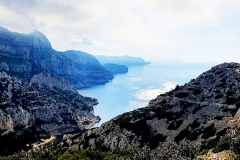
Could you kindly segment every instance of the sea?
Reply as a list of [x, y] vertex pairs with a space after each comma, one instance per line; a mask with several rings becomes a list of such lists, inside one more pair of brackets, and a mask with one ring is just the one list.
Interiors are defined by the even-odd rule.
[[99, 103], [98, 105], [94, 106], [94, 114], [101, 117], [101, 121], [93, 127], [97, 127], [115, 117], [125, 112], [128, 112], [138, 108], [145, 107], [147, 106], [150, 100], [156, 98], [160, 94], [168, 91], [175, 88], [177, 84], [179, 85], [183, 85], [198, 76], [202, 73], [208, 70], [212, 67], [216, 65], [215, 63], [197, 63], [175, 62], [150, 62], [152, 63], [147, 65], [141, 66], [137, 66], [129, 67], [128, 73], [115, 75], [114, 79], [104, 85], [100, 85], [89, 88], [85, 88], [77, 91], [82, 95], [88, 97], [92, 97], [97, 99]]

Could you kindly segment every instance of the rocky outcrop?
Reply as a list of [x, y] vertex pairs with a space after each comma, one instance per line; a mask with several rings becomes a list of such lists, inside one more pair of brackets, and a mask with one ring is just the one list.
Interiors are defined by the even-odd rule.
[[207, 154], [198, 156], [197, 159], [208, 160], [224, 160], [233, 159], [231, 160], [236, 159], [233, 157], [236, 157], [233, 152], [224, 150], [224, 151], [217, 153], [215, 153], [211, 150], [213, 149], [209, 150]]
[[109, 56], [99, 55], [95, 55], [95, 56], [99, 61], [102, 64], [112, 63], [114, 64], [125, 65], [129, 67], [130, 66], [140, 66], [150, 64], [150, 62], [147, 62], [142, 59], [143, 58], [138, 57], [122, 56], [123, 57], [113, 56]]
[[93, 105], [98, 104], [97, 100], [79, 95], [77, 91], [73, 90], [71, 87], [63, 78], [45, 73], [41, 73], [33, 77], [30, 83], [30, 87], [24, 87], [17, 81], [8, 76], [3, 72], [0, 77], [1, 97], [1, 106], [0, 111], [1, 115], [0, 125], [2, 125], [1, 130], [7, 132], [12, 131], [14, 127], [19, 126], [33, 125], [41, 130], [52, 133], [50, 135], [61, 135], [65, 133], [88, 129], [93, 125], [101, 119], [93, 115]]
[[128, 71], [128, 67], [124, 65], [113, 64], [111, 63], [106, 63], [108, 64], [104, 64], [103, 67], [109, 71], [114, 74], [121, 74], [129, 72]]
[[66, 80], [61, 77], [55, 75], [51, 75], [47, 73], [41, 72], [43, 73], [37, 74], [39, 75], [34, 75], [29, 84], [31, 86], [37, 85], [39, 89], [40, 88], [43, 88], [41, 87], [46, 86], [52, 89], [54, 88], [58, 88], [64, 91], [67, 91], [71, 92], [76, 93], [78, 92], [75, 90], [68, 84]]
[[[101, 119], [93, 114], [93, 105], [98, 104], [97, 100], [90, 98], [81, 96], [78, 92], [72, 89], [71, 87], [63, 78], [45, 73], [41, 73], [34, 76], [30, 82], [30, 87], [22, 86], [17, 80], [12, 78], [5, 73], [0, 73], [0, 127], [1, 135], [6, 137], [4, 138], [0, 138], [0, 148], [4, 147], [9, 142], [5, 142], [7, 138], [6, 136], [10, 135], [19, 140], [19, 135], [24, 136], [26, 131], [31, 133], [31, 136], [37, 137], [41, 137], [44, 135], [61, 135], [68, 133], [79, 132], [90, 128]], [[28, 142], [34, 141], [34, 140], [23, 138], [23, 140], [26, 140], [24, 146]]]
[[[160, 95], [156, 98], [150, 101], [148, 107], [143, 108], [130, 112], [125, 113], [116, 117], [108, 122], [104, 123], [101, 127], [92, 129], [82, 134], [76, 135], [68, 141], [67, 141], [70, 148], [84, 149], [88, 148], [92, 149], [96, 148], [102, 150], [113, 150], [127, 148], [131, 146], [142, 146], [147, 143], [152, 149], [158, 146], [159, 142], [170, 141], [178, 142], [186, 139], [201, 145], [211, 147], [218, 138], [226, 132], [228, 122], [231, 121], [238, 110], [240, 105], [240, 85], [239, 81], [240, 77], [240, 64], [236, 63], [224, 63], [214, 67], [182, 86], [178, 86], [169, 92]], [[233, 122], [231, 126], [235, 126]]]
[[[63, 53], [55, 51], [48, 40], [45, 35], [41, 33], [36, 30], [29, 34], [23, 34], [10, 31], [4, 28], [0, 27], [0, 71], [4, 71], [13, 77], [21, 80], [22, 84], [28, 84], [33, 76], [42, 72], [54, 74], [62, 77], [66, 79], [70, 84], [76, 88], [80, 88], [87, 87], [94, 85], [89, 83], [89, 79], [91, 80], [94, 76], [96, 83], [99, 78], [100, 83], [106, 83], [114, 77], [102, 75], [102, 72], [105, 74], [111, 74], [102, 68], [102, 66], [97, 66], [93, 69], [96, 69], [95, 73], [91, 72], [86, 76], [84, 78], [79, 72], [87, 73], [86, 67], [81, 70], [74, 68], [79, 63], [74, 63], [71, 59], [66, 57]], [[92, 66], [93, 62], [83, 58], [85, 66]], [[101, 73], [98, 73], [99, 70]]]
[[77, 77], [81, 77], [81, 79], [89, 85], [97, 85], [106, 83], [110, 80], [114, 78], [113, 74], [104, 68], [95, 57], [90, 54], [84, 52], [78, 51], [70, 50], [62, 53], [69, 58], [74, 62], [75, 74]]

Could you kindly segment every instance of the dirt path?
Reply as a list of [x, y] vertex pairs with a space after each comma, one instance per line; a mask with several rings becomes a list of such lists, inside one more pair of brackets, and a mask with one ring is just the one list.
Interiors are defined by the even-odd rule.
[[48, 139], [41, 139], [42, 142], [38, 144], [33, 144], [33, 148], [36, 148], [43, 145], [48, 143], [54, 140], [55, 140], [56, 137], [52, 136]]

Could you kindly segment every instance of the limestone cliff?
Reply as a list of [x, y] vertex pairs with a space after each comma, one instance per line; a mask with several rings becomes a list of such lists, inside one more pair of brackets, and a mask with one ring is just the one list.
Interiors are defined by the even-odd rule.
[[81, 130], [87, 129], [100, 120], [100, 118], [93, 115], [93, 105], [96, 105], [98, 103], [96, 99], [81, 96], [78, 92], [72, 89], [71, 87], [63, 78], [45, 73], [41, 73], [33, 77], [28, 88], [21, 85], [18, 81], [8, 76], [3, 72], [0, 77], [1, 87], [1, 104], [0, 110], [2, 114], [0, 124], [4, 126], [0, 129], [5, 132], [12, 131], [14, 127], [19, 126], [34, 125], [40, 129], [49, 132], [53, 135], [61, 135], [65, 133]]
[[147, 144], [152, 148], [158, 147], [159, 142], [170, 141], [178, 142], [184, 139], [192, 141], [203, 146], [211, 147], [218, 138], [226, 132], [227, 124], [231, 121], [238, 110], [240, 105], [240, 82], [240, 64], [236, 63], [224, 63], [214, 67], [182, 86], [177, 86], [175, 89], [160, 95], [156, 98], [150, 101], [148, 107], [143, 108], [122, 114], [111, 120], [105, 123], [100, 127], [92, 129], [83, 134], [75, 135], [74, 138], [70, 138], [67, 142], [71, 150], [90, 148], [91, 149], [110, 150], [121, 149], [140, 146]]
[[[90, 72], [87, 76], [83, 77], [75, 67], [78, 63], [75, 64], [71, 59], [66, 57], [62, 52], [58, 52], [53, 49], [52, 48], [50, 43], [44, 34], [41, 33], [36, 30], [29, 34], [23, 34], [10, 31], [4, 28], [0, 27], [0, 71], [6, 71], [9, 75], [18, 79], [24, 84], [28, 84], [33, 76], [42, 72], [54, 74], [62, 77], [66, 79], [70, 84], [76, 88], [81, 88], [93, 85], [89, 83], [93, 78], [94, 76], [96, 83], [98, 79], [102, 82], [99, 83], [106, 83], [114, 77], [102, 75], [104, 74], [108, 75], [109, 73], [100, 66], [100, 68], [95, 67], [96, 71], [94, 73]], [[90, 66], [96, 63], [85, 59], [85, 66]], [[87, 72], [87, 67], [79, 71], [81, 72]], [[97, 74], [99, 70], [102, 74]]]
[[[0, 128], [1, 134], [0, 139], [0, 148], [6, 148], [9, 142], [8, 141], [13, 141], [11, 145], [16, 144], [18, 139], [20, 141], [25, 145], [35, 141], [37, 137], [41, 137], [45, 135], [61, 135], [68, 133], [79, 132], [88, 129], [101, 119], [93, 114], [93, 106], [98, 103], [96, 99], [81, 96], [78, 92], [72, 89], [71, 87], [63, 78], [45, 73], [41, 73], [33, 77], [28, 87], [21, 85], [18, 80], [11, 78], [5, 73], [0, 73]], [[23, 137], [30, 134], [31, 138], [27, 139]], [[9, 148], [15, 148], [13, 145]], [[6, 136], [10, 136], [12, 138], [6, 137]], [[34, 137], [36, 138], [30, 139]]]

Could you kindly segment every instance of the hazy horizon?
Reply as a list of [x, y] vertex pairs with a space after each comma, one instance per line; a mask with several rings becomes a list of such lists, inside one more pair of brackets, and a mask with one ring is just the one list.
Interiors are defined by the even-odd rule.
[[182, 0], [176, 1], [156, 0], [146, 1], [142, 0], [138, 1], [115, 1], [105, 0], [99, 1], [95, 0], [87, 1], [71, 0], [67, 1], [59, 0], [15, 0], [11, 1], [5, 0], [0, 0], [0, 26], [15, 32], [28, 33], [35, 29], [45, 34], [51, 43], [53, 48], [58, 51], [73, 50], [78, 50], [95, 55], [122, 56], [127, 55], [134, 57], [141, 57], [147, 61], [180, 60], [186, 62], [216, 62], [220, 63], [227, 62], [240, 62], [238, 55], [240, 48], [238, 44], [240, 40], [240, 23], [239, 19], [240, 15], [240, 1], [234, 0], [225, 1], [223, 0], [214, 0], [210, 1], [204, 0]]

